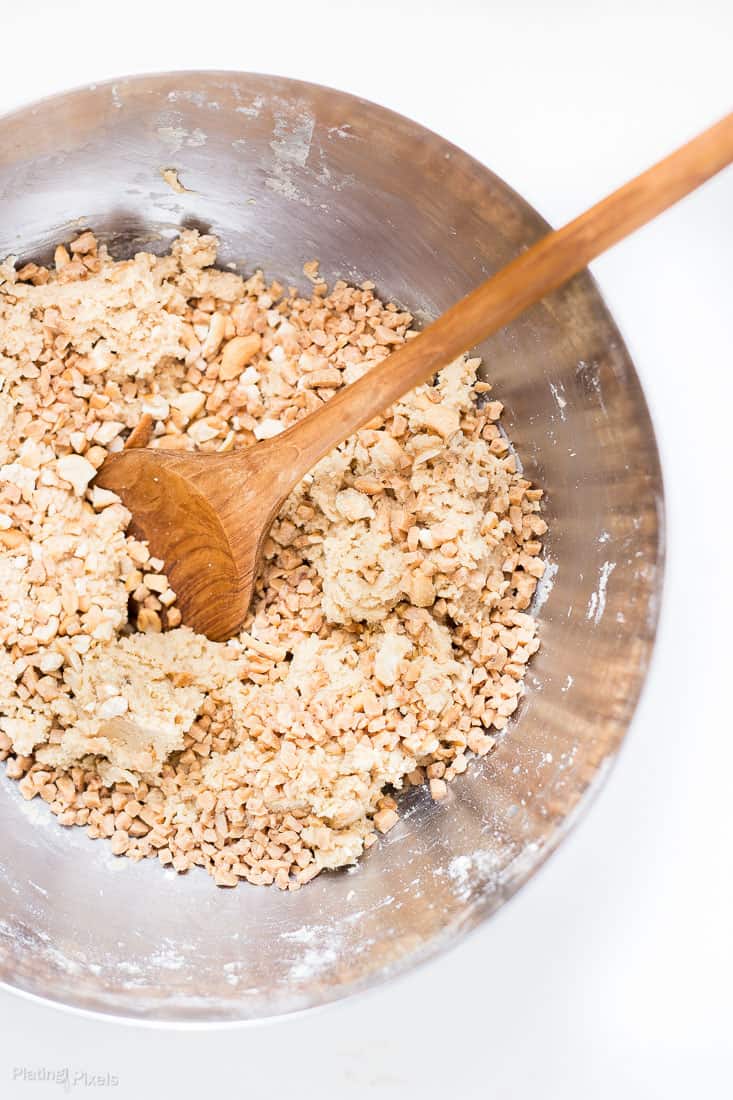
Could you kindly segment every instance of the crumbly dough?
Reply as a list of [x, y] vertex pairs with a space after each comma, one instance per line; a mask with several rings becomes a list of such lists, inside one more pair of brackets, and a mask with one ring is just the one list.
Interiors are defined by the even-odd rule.
[[203, 864], [221, 886], [247, 881], [296, 889], [323, 869], [351, 863], [399, 818], [393, 791], [427, 781], [434, 798], [446, 797], [446, 782], [467, 768], [469, 754], [486, 754], [521, 698], [525, 665], [537, 647], [536, 624], [527, 610], [542, 571], [540, 492], [522, 477], [497, 424], [502, 409], [476, 375], [479, 360], [461, 358], [336, 449], [294, 490], [272, 528], [251, 612], [239, 638], [216, 644], [184, 627], [161, 563], [126, 532], [130, 516], [115, 495], [92, 485], [95, 472], [143, 420], [156, 447], [221, 452], [276, 435], [411, 337], [411, 315], [375, 298], [372, 284], [324, 286], [315, 264], [305, 265], [313, 295], [215, 269], [216, 239], [186, 230], [163, 258], [144, 253], [115, 263], [88, 230], [56, 252], [53, 266], [0, 264], [0, 754], [26, 797], [42, 797], [64, 825], [82, 825], [134, 860], [152, 855], [180, 871]]

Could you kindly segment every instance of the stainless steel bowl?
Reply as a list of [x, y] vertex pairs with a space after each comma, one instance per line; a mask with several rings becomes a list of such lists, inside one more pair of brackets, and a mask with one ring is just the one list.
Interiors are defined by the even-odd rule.
[[[43, 804], [22, 802], [15, 785], [3, 778], [0, 794], [0, 978], [9, 987], [81, 1009], [148, 1020], [219, 1021], [273, 1017], [333, 1001], [404, 971], [446, 948], [500, 907], [545, 860], [598, 789], [628, 727], [649, 662], [662, 578], [662, 485], [653, 429], [634, 368], [592, 279], [584, 274], [480, 348], [526, 471], [547, 489], [549, 576], [540, 595], [543, 645], [532, 665], [522, 709], [493, 755], [469, 768], [439, 805], [414, 789], [404, 797], [402, 822], [351, 871], [325, 874], [295, 895], [251, 887], [219, 891], [202, 871], [180, 878], [155, 863], [114, 859], [106, 845], [58, 826]], [[122, 256], [139, 249], [163, 250], [182, 224], [212, 229], [222, 240], [221, 261], [303, 285], [302, 262], [317, 255], [326, 278], [375, 279], [380, 294], [403, 303], [423, 321], [440, 312], [548, 229], [526, 203], [482, 165], [428, 130], [380, 107], [329, 89], [268, 76], [210, 72], [137, 77], [85, 88], [44, 101], [0, 120], [0, 254], [47, 258], [54, 243], [89, 224]], [[176, 194], [160, 175], [172, 166], [188, 191]]]

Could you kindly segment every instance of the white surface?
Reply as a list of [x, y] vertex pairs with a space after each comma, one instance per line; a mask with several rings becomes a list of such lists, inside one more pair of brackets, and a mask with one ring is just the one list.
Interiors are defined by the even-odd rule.
[[[14, 1065], [117, 1074], [118, 1087], [76, 1091], [127, 1098], [216, 1096], [339, 1100], [419, 1094], [424, 1097], [596, 1100], [732, 1096], [733, 1065], [729, 1039], [733, 932], [730, 663], [730, 539], [733, 175], [731, 171], [593, 267], [631, 349], [650, 399], [663, 453], [669, 507], [669, 560], [663, 627], [652, 676], [626, 749], [596, 807], [547, 867], [497, 918], [442, 960], [366, 998], [302, 1019], [264, 1028], [192, 1035], [89, 1021], [0, 993], [0, 1097], [59, 1096], [59, 1085], [12, 1083]], [[6, 0], [0, 13], [0, 110], [65, 87], [124, 73], [173, 68], [236, 68], [275, 72], [337, 86], [391, 106], [446, 135], [492, 167], [558, 224], [731, 108], [733, 8], [727, 0], [596, 2], [381, 0], [237, 2], [42, 0], [17, 5]], [[102, 9], [115, 27], [102, 32]]]

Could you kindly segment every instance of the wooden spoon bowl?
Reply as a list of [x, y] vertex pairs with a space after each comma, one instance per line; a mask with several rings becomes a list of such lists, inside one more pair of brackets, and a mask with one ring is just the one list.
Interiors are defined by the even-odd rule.
[[291, 476], [299, 455], [296, 447], [276, 438], [245, 449], [222, 455], [170, 452], [154, 449], [128, 449], [108, 459], [97, 477], [98, 484], [117, 493], [132, 510], [131, 534], [140, 539], [147, 540], [153, 553], [163, 559], [186, 624], [215, 641], [226, 640], [236, 632], [247, 614], [267, 532], [284, 500], [300, 478]]

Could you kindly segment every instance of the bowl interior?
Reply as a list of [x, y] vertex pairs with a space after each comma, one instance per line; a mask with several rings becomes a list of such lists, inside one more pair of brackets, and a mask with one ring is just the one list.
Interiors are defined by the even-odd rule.
[[[14, 784], [2, 778], [0, 828], [12, 841], [0, 853], [0, 979], [11, 986], [73, 1006], [132, 1017], [177, 1020], [232, 1020], [274, 1016], [334, 1000], [436, 953], [500, 906], [543, 861], [600, 781], [627, 728], [650, 657], [661, 581], [662, 486], [653, 431], [633, 365], [591, 279], [583, 274], [481, 347], [486, 373], [506, 407], [505, 425], [528, 474], [546, 489], [550, 569], [537, 597], [543, 645], [530, 667], [524, 704], [495, 752], [451, 785], [449, 797], [439, 805], [415, 789], [404, 796], [402, 821], [352, 870], [326, 874], [293, 895], [251, 887], [220, 891], [203, 872], [180, 877], [148, 861], [134, 866], [78, 831], [61, 829], [42, 803], [24, 803]], [[302, 263], [317, 256], [326, 279], [375, 280], [378, 291], [428, 321], [546, 231], [543, 220], [491, 172], [442, 139], [390, 111], [334, 91], [278, 78], [229, 73], [192, 73], [133, 78], [68, 93], [0, 119], [0, 256], [48, 257], [55, 242], [91, 225], [120, 257], [141, 249], [164, 251], [182, 224], [214, 231], [222, 241], [220, 261], [304, 287]], [[186, 192], [173, 191], [160, 173], [174, 167]]]

